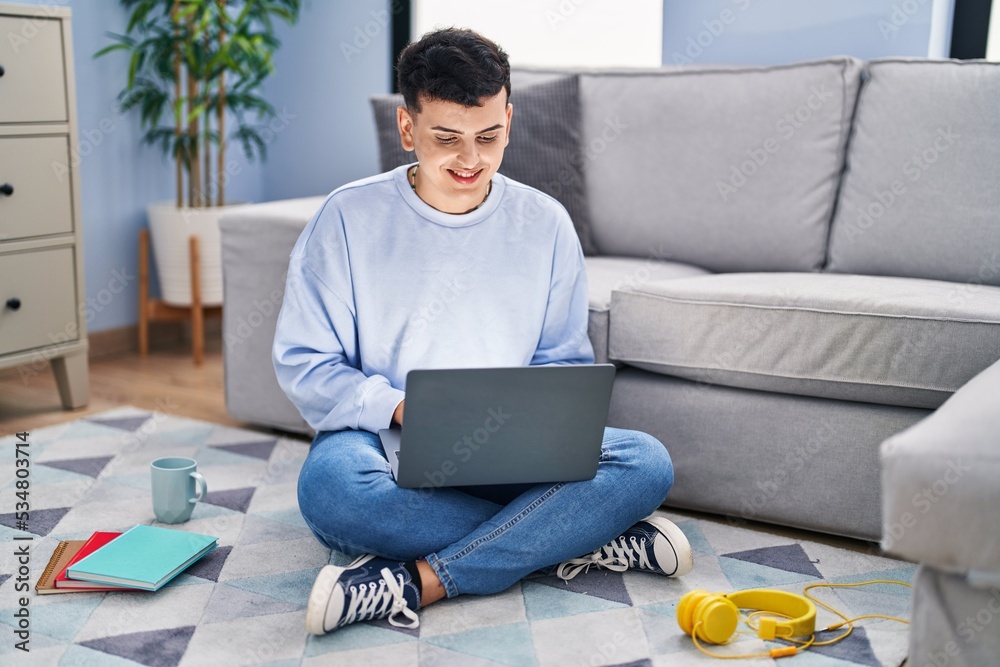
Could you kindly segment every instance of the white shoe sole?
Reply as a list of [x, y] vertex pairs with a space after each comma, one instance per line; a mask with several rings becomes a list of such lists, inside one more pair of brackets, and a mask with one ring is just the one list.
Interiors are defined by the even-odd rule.
[[653, 515], [642, 520], [654, 526], [667, 537], [673, 549], [677, 563], [675, 571], [665, 575], [671, 577], [678, 577], [686, 575], [693, 569], [693, 553], [688, 539], [677, 525], [665, 518]]
[[334, 586], [344, 571], [361, 565], [375, 558], [375, 554], [366, 554], [356, 559], [346, 566], [341, 567], [330, 565], [323, 566], [314, 583], [309, 596], [306, 615], [306, 628], [309, 633], [316, 635], [323, 635], [330, 631], [324, 627], [325, 619]]

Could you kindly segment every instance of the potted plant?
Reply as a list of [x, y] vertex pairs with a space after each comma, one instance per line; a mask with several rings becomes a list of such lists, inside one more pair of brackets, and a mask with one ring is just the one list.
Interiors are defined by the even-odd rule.
[[[145, 144], [157, 145], [176, 161], [176, 200], [150, 203], [147, 209], [156, 264], [164, 302], [175, 305], [191, 305], [189, 236], [199, 237], [202, 305], [222, 304], [222, 282], [218, 219], [237, 205], [225, 202], [225, 187], [231, 175], [226, 168], [225, 156], [229, 141], [238, 140], [249, 160], [266, 159], [266, 136], [273, 136], [266, 124], [277, 116], [272, 106], [256, 92], [264, 79], [273, 72], [272, 53], [281, 45], [274, 35], [274, 16], [294, 25], [298, 19], [300, 0], [119, 0], [129, 13], [126, 35], [107, 33], [115, 42], [95, 53], [95, 58], [120, 50], [130, 54], [127, 84], [117, 97], [122, 112], [139, 109]], [[227, 133], [227, 116], [235, 118], [235, 127]], [[216, 147], [213, 173], [212, 145]]]

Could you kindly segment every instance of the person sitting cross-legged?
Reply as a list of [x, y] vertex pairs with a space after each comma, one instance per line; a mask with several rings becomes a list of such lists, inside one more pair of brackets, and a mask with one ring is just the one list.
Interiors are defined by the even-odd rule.
[[347, 567], [325, 566], [316, 577], [307, 605], [307, 631], [322, 635], [355, 622], [386, 618], [390, 624], [417, 627], [419, 609], [448, 596], [499, 593], [529, 574], [548, 571], [568, 580], [592, 567], [682, 576], [694, 566], [689, 542], [675, 523], [655, 514], [675, 480], [670, 456], [659, 439], [640, 431], [605, 426], [596, 477], [577, 482], [476, 487], [400, 488], [394, 480], [377, 432], [404, 420], [406, 372], [414, 368], [501, 367], [558, 364], [594, 364], [594, 351], [587, 334], [588, 294], [583, 252], [567, 210], [552, 197], [497, 173], [511, 131], [510, 70], [507, 55], [498, 45], [473, 31], [449, 28], [429, 33], [402, 51], [397, 70], [405, 105], [396, 110], [402, 147], [415, 153], [416, 162], [334, 189], [303, 231], [292, 251], [273, 346], [274, 367], [279, 385], [316, 433], [298, 478], [298, 502], [306, 524], [321, 543], [355, 558]]

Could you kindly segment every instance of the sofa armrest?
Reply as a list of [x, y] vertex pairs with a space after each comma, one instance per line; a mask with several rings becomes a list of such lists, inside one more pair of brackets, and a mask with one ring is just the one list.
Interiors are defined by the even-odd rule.
[[239, 420], [312, 436], [315, 432], [305, 421], [280, 387], [275, 376], [271, 352], [278, 314], [282, 305], [290, 252], [304, 228], [327, 198], [318, 196], [249, 205], [222, 217], [219, 222], [222, 252], [224, 301], [223, 318], [223, 348], [226, 406], [228, 415]]
[[972, 584], [977, 578], [983, 585], [1000, 585], [1000, 423], [1000, 364], [999, 360], [965, 384], [931, 415], [881, 444], [883, 526], [882, 547], [888, 552], [947, 571], [965, 573]]

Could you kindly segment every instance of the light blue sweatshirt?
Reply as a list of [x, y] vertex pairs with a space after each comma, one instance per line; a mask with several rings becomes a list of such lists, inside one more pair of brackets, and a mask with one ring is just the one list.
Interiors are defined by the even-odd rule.
[[335, 189], [303, 230], [291, 253], [283, 303], [279, 313], [272, 352], [277, 381], [310, 426], [317, 431], [351, 429], [373, 431], [389, 427], [394, 410], [405, 397], [406, 372], [419, 368], [461, 368], [594, 363], [594, 353], [587, 334], [588, 294], [583, 252], [569, 215], [559, 202], [535, 189], [497, 174], [493, 178], [492, 191], [480, 208], [465, 214], [442, 213], [419, 199], [407, 181], [407, 165]]

